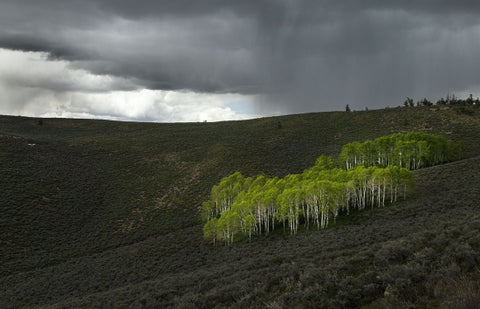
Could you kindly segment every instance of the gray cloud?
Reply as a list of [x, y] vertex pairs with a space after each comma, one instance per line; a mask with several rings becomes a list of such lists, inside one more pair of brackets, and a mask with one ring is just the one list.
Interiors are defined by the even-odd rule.
[[[28, 1], [4, 0], [0, 5], [0, 48], [45, 52], [52, 59], [68, 61], [70, 68], [86, 70], [97, 75], [111, 76], [117, 81], [89, 91], [127, 90], [132, 89], [188, 90], [201, 93], [224, 93], [257, 94], [257, 112], [267, 114], [343, 109], [346, 104], [358, 109], [400, 105], [405, 96], [437, 98], [449, 92], [474, 92], [480, 90], [480, 77], [476, 71], [480, 64], [480, 22], [477, 17], [480, 12], [480, 4], [476, 1], [319, 1], [269, 0], [226, 1], [218, 0], [196, 1], [128, 1], [124, 0], [44, 1]], [[55, 92], [83, 90], [89, 86], [69, 80], [50, 82], [47, 77], [42, 81], [29, 81], [35, 85]]]

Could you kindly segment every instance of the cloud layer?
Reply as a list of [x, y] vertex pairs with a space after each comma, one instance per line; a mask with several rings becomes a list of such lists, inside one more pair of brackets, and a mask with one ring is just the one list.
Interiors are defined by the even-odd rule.
[[[211, 111], [201, 117], [221, 113], [215, 119], [236, 118], [311, 111], [342, 110], [346, 104], [356, 109], [397, 106], [407, 97], [436, 99], [450, 92], [480, 94], [480, 76], [476, 71], [480, 64], [480, 22], [477, 17], [480, 12], [480, 3], [469, 1], [416, 1], [407, 3], [395, 1], [317, 1], [269, 0], [224, 1], [218, 0], [196, 1], [102, 1], [98, 0], [70, 1], [20, 1], [4, 0], [0, 6], [0, 89], [3, 99], [1, 112], [30, 114], [73, 113], [88, 116], [166, 121], [197, 119], [198, 111]], [[234, 101], [237, 107], [243, 105], [240, 113], [228, 105]], [[164, 96], [172, 98], [167, 105]]]

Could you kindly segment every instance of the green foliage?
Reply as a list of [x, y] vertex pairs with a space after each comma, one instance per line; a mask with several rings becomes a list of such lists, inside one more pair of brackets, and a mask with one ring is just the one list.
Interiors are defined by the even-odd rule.
[[212, 188], [211, 195], [211, 200], [209, 205], [204, 205], [204, 211], [210, 212], [207, 214], [207, 218], [215, 217], [219, 215], [230, 208], [235, 200], [236, 196], [250, 186], [252, 179], [250, 178], [245, 178], [240, 172], [236, 172], [231, 175], [222, 179], [220, 183]]
[[[349, 213], [351, 208], [361, 210], [367, 207], [384, 206], [388, 196], [390, 203], [397, 202], [399, 195], [406, 199], [407, 191], [414, 187], [413, 173], [408, 170], [444, 163], [464, 155], [465, 151], [463, 142], [459, 142], [455, 148], [453, 142], [439, 135], [416, 132], [402, 134], [394, 134], [377, 138], [373, 141], [353, 142], [344, 145], [337, 160], [342, 169], [337, 168], [332, 157], [322, 155], [316, 161], [314, 166], [306, 170], [301, 174], [291, 174], [282, 179], [270, 179], [262, 175], [253, 180], [244, 177], [238, 172], [222, 179], [219, 184], [212, 188], [211, 200], [203, 203], [203, 212], [209, 226], [213, 224], [208, 219], [218, 219], [216, 229], [222, 232], [215, 234], [227, 244], [231, 243], [235, 234], [240, 232], [247, 236], [267, 234], [274, 229], [276, 224], [281, 223], [285, 232], [287, 226], [291, 234], [296, 234], [302, 221], [307, 230], [311, 225], [321, 230], [327, 227], [331, 218], [336, 219], [341, 211]], [[209, 228], [204, 235], [207, 239], [212, 238]]]
[[[291, 235], [297, 234], [301, 222], [308, 229], [313, 226], [320, 230], [327, 227], [332, 217], [335, 222], [340, 212], [349, 213], [351, 208], [361, 210], [367, 207], [384, 206], [388, 195], [391, 202], [395, 202], [401, 194], [406, 199], [407, 190], [414, 187], [413, 173], [404, 167], [392, 164], [397, 161], [392, 160], [385, 167], [377, 166], [375, 155], [380, 147], [405, 153], [411, 146], [409, 141], [414, 137], [423, 135], [411, 133], [406, 136], [396, 134], [397, 140], [390, 136], [377, 139], [377, 146], [369, 140], [363, 143], [355, 142], [345, 145], [342, 151], [343, 160], [348, 157], [356, 158], [351, 162], [347, 160], [346, 169], [337, 168], [332, 157], [322, 155], [316, 161], [314, 166], [306, 170], [301, 174], [290, 174], [283, 178], [271, 178], [261, 175], [252, 180], [244, 177], [238, 172], [224, 178], [212, 188], [211, 200], [203, 203], [203, 212], [207, 222], [204, 237], [208, 239], [222, 239], [227, 245], [232, 243], [235, 234], [241, 233], [251, 239], [252, 235], [267, 234], [274, 230], [276, 224], [282, 224], [284, 232], [288, 229]], [[422, 149], [430, 149], [430, 145], [422, 139], [415, 144]], [[219, 231], [214, 234], [212, 230]]]
[[203, 228], [204, 237], [207, 239], [211, 239], [213, 242], [214, 245], [218, 236], [218, 228], [219, 224], [218, 223], [218, 219], [215, 217], [211, 218], [206, 222], [206, 223]]
[[362, 143], [354, 142], [344, 145], [338, 159], [340, 165], [347, 169], [360, 165], [369, 166], [380, 166], [397, 165], [412, 170], [424, 167], [445, 163], [461, 157], [465, 152], [463, 144], [458, 144], [455, 148], [453, 142], [440, 135], [429, 134], [420, 132], [411, 132], [404, 134], [394, 134], [377, 138], [373, 142], [368, 140]]

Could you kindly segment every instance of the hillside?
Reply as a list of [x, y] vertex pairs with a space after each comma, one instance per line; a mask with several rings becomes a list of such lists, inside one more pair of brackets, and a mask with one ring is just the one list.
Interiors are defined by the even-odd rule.
[[[0, 116], [0, 210], [0, 308], [34, 307], [137, 307], [172, 306], [176, 307], [251, 306], [278, 308], [298, 305], [324, 307], [347, 307], [371, 304], [379, 307], [386, 302], [394, 305], [419, 304], [454, 306], [467, 298], [479, 298], [480, 228], [479, 201], [480, 164], [480, 110], [476, 108], [400, 108], [361, 112], [338, 112], [295, 115], [244, 121], [212, 123], [156, 124], [82, 120], [44, 119], [40, 124], [38, 119]], [[259, 175], [278, 176], [300, 172], [311, 165], [320, 154], [337, 155], [343, 144], [356, 140], [372, 139], [388, 133], [419, 131], [444, 135], [451, 140], [464, 140], [468, 159], [415, 172], [417, 185], [415, 196], [394, 206], [350, 215], [326, 231], [300, 234], [297, 238], [278, 235], [228, 247], [214, 247], [203, 241], [199, 213], [201, 203], [207, 198], [211, 187], [223, 177], [237, 171], [249, 176]]]

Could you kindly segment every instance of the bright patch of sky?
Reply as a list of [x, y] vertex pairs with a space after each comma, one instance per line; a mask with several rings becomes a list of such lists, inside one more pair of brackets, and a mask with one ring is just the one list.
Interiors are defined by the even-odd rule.
[[234, 120], [255, 118], [260, 116], [254, 113], [253, 103], [255, 95], [201, 93], [186, 91], [152, 90], [136, 87], [135, 81], [108, 75], [96, 75], [74, 67], [68, 61], [50, 60], [45, 53], [35, 52], [25, 52], [0, 49], [0, 91], [2, 95], [0, 107], [0, 114], [20, 115], [36, 117], [97, 118], [101, 119], [168, 122], [188, 122]]

